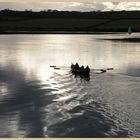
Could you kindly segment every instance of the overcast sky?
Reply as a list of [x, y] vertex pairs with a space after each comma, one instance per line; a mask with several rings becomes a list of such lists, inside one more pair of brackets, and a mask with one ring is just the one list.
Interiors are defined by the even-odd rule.
[[30, 0], [26, 1], [24, 0], [23, 2], [20, 0], [20, 2], [17, 0], [17, 2], [5, 2], [1, 0], [0, 1], [0, 10], [5, 9], [19, 10], [32, 9], [34, 11], [46, 10], [50, 9], [55, 10], [75, 11], [89, 11], [100, 10], [104, 11], [113, 10], [140, 10], [140, 2], [91, 2], [91, 0], [74, 0], [76, 1], [68, 0], [53, 0], [43, 1], [38, 2], [34, 0], [34, 2]]

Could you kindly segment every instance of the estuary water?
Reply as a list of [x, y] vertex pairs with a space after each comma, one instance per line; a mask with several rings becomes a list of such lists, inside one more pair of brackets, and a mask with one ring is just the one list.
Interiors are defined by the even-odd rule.
[[[126, 34], [108, 34], [92, 35], [82, 34], [78, 35], [70, 34], [58, 34], [36, 35], [28, 35], [0, 35], [0, 137], [20, 138], [24, 137], [77, 137], [81, 138], [86, 137], [112, 137], [140, 137], [140, 42], [130, 41], [128, 38], [140, 38], [140, 34], [133, 34], [130, 36]], [[73, 63], [77, 62], [81, 65], [88, 66], [93, 69], [114, 68], [114, 69], [101, 74], [93, 70], [91, 70], [89, 79], [82, 77], [73, 75], [68, 67]], [[50, 65], [65, 66], [60, 69], [51, 68]]]

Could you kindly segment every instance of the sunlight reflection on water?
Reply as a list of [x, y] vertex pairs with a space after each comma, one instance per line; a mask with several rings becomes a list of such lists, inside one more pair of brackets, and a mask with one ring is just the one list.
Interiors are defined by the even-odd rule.
[[[140, 63], [140, 51], [139, 42], [130, 42], [107, 40], [103, 39], [122, 38], [129, 36], [125, 34], [121, 34], [119, 35], [5, 35], [1, 35], [0, 38], [0, 95], [0, 137], [126, 137], [139, 136], [139, 120], [140, 116], [139, 111], [139, 105]], [[93, 71], [90, 74], [90, 79], [83, 78], [79, 76], [75, 76], [71, 73], [69, 68], [63, 68], [56, 70], [50, 67], [50, 65], [65, 66], [70, 66], [71, 62], [79, 62], [80, 65], [88, 65], [92, 68], [103, 68], [114, 67], [114, 71], [107, 71], [107, 73], [102, 74], [98, 74]], [[134, 34], [133, 37], [138, 37], [140, 34]]]

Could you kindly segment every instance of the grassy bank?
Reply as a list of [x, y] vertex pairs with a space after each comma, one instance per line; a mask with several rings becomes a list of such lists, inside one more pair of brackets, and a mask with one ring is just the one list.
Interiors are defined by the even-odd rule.
[[140, 32], [140, 25], [139, 27], [140, 21], [140, 12], [138, 11], [134, 11], [130, 12], [126, 11], [120, 12], [88, 12], [84, 13], [78, 12], [57, 12], [59, 11], [51, 12], [43, 12], [19, 11], [15, 11], [5, 10], [0, 12], [0, 21], [1, 19], [0, 26], [0, 33], [10, 33], [23, 32], [30, 33], [28, 32], [34, 33], [38, 33], [57, 32], [73, 32], [71, 33], [78, 32], [127, 32], [129, 26], [131, 26], [133, 31], [136, 32]]

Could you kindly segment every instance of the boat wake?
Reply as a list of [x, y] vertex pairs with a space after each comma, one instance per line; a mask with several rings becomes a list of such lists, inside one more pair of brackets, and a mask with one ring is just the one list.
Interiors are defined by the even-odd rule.
[[1, 70], [0, 88], [2, 91], [0, 102], [0, 119], [2, 124], [6, 123], [6, 125], [0, 125], [1, 137], [128, 137], [139, 136], [139, 132], [137, 122], [140, 119], [135, 117], [140, 115], [138, 111], [139, 90], [140, 78], [138, 77], [130, 77], [122, 75], [116, 74], [106, 73], [102, 74], [90, 73], [90, 80], [88, 80], [79, 76], [75, 77], [70, 71], [61, 72], [55, 71], [54, 75], [45, 81], [34, 79], [25, 79], [24, 75], [18, 72], [18, 76], [14, 76], [18, 71], [12, 71], [12, 75], [8, 72]]

